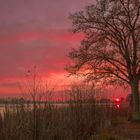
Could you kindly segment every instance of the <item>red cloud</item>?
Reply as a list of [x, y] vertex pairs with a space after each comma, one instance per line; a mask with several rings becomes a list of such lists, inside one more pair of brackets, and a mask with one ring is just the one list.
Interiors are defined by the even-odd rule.
[[45, 31], [47, 32], [20, 32], [3, 35], [0, 35], [0, 44], [15, 44], [21, 41], [31, 41], [42, 40], [46, 40], [58, 42], [58, 41], [69, 42], [78, 42], [82, 40], [84, 36], [83, 34], [76, 34], [76, 35], [72, 33], [64, 31], [65, 32], [59, 31], [47, 31], [49, 32]]
[[[13, 83], [15, 83], [20, 76], [26, 75], [27, 70], [35, 64], [38, 68], [39, 74], [40, 72], [42, 76], [47, 77], [56, 81], [63, 81], [63, 79], [65, 79], [64, 73], [65, 73], [64, 69], [65, 65], [69, 62], [68, 56], [67, 58], [68, 53], [72, 47], [76, 47], [75, 44], [79, 42], [79, 41], [84, 36], [80, 34], [78, 35], [74, 35], [65, 31], [61, 31], [57, 32], [53, 31], [43, 32], [39, 31], [41, 32], [24, 32], [9, 34], [2, 36], [0, 36], [0, 53], [1, 51], [0, 60], [0, 64], [2, 67], [0, 70], [0, 78], [1, 78], [5, 79], [6, 77], [11, 80], [10, 84], [8, 81], [2, 80], [3, 83], [0, 83], [1, 84], [0, 89], [0, 93], [4, 92], [6, 93], [11, 91], [12, 93], [16, 91]], [[64, 84], [64, 82], [61, 82], [61, 85]]]
[[52, 40], [57, 42], [58, 41], [69, 42], [73, 43], [71, 42], [78, 42], [82, 40], [84, 36], [83, 34], [79, 33], [80, 34], [75, 34], [68, 32], [60, 32], [62, 33], [58, 32], [49, 32], [47, 36], [49, 40]]

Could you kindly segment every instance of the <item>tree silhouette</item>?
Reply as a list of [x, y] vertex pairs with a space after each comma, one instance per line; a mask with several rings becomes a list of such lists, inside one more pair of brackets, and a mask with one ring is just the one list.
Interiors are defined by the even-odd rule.
[[[125, 83], [129, 85], [133, 96], [132, 111], [132, 120], [140, 120], [139, 109], [139, 92], [140, 70], [140, 0], [96, 0], [96, 2], [86, 7], [85, 10], [70, 15], [70, 19], [72, 20], [73, 26], [72, 28], [74, 33], [80, 32], [85, 34], [85, 36], [83, 40], [79, 49], [74, 49], [69, 53], [69, 57], [73, 60], [73, 64], [68, 66], [66, 69], [73, 74], [82, 73], [87, 76], [88, 79], [93, 80], [98, 80], [102, 79], [106, 82], [123, 84]], [[84, 70], [81, 71], [82, 67]]]

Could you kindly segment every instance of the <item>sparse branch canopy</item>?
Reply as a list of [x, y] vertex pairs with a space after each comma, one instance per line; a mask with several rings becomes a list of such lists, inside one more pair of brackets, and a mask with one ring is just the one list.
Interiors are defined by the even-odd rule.
[[69, 53], [69, 57], [73, 60], [73, 65], [68, 66], [66, 69], [72, 74], [83, 73], [88, 79], [92, 80], [96, 80], [105, 79], [101, 81], [107, 82], [116, 83], [126, 83], [130, 85], [131, 91], [133, 95], [132, 114], [132, 118], [135, 120], [140, 120], [139, 107], [139, 92], [140, 70], [140, 0], [96, 0], [96, 2], [92, 5], [87, 6], [83, 11], [70, 15], [70, 19], [72, 20], [73, 26], [73, 33], [80, 32], [85, 33], [85, 39], [81, 42], [81, 46], [78, 50], [74, 49]]
[[106, 77], [112, 81], [114, 79], [120, 81], [126, 82], [130, 84], [133, 79], [133, 75], [139, 75], [140, 67], [139, 68], [140, 54], [139, 46], [140, 44], [140, 0], [97, 0], [95, 4], [86, 7], [85, 11], [78, 12], [69, 16], [73, 23], [73, 32], [85, 32], [85, 39], [82, 41], [81, 46], [78, 50], [73, 49], [69, 54], [70, 58], [74, 61], [74, 65], [69, 67], [68, 66], [68, 70], [73, 73], [80, 72], [81, 68], [86, 67], [88, 70], [83, 73], [89, 72], [86, 74], [92, 79], [102, 78], [106, 78]]

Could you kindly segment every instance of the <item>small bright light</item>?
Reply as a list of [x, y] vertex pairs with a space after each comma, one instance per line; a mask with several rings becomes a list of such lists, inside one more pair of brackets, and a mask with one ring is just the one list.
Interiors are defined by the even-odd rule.
[[120, 108], [120, 105], [118, 104], [115, 106], [118, 108]]
[[117, 103], [118, 102], [121, 100], [118, 98], [115, 99]]

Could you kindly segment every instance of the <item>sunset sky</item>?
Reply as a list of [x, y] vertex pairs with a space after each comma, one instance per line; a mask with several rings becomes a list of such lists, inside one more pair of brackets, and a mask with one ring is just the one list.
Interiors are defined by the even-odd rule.
[[62, 86], [63, 81], [69, 81], [69, 79], [65, 78], [66, 72], [64, 71], [64, 67], [68, 62], [69, 60], [67, 56], [71, 48], [79, 46], [82, 35], [74, 35], [68, 31], [71, 27], [71, 22], [68, 18], [69, 13], [72, 13], [83, 8], [92, 1], [90, 0], [30, 0], [0, 0], [0, 67], [0, 95], [3, 96], [16, 95], [18, 92], [17, 83], [20, 79], [26, 75], [27, 70], [31, 68], [36, 64], [38, 71], [43, 77], [47, 77], [51, 81], [55, 80], [55, 82], [59, 88]]
[[79, 47], [82, 36], [81, 34], [74, 35], [68, 31], [72, 27], [71, 22], [68, 18], [69, 14], [83, 9], [87, 5], [93, 2], [95, 0], [0, 0], [0, 67], [0, 96], [13, 96], [18, 94], [19, 90], [17, 84], [26, 74], [27, 71], [36, 65], [38, 71], [42, 77], [54, 82], [59, 90], [64, 86], [70, 83], [70, 79], [66, 78], [67, 74], [64, 69], [65, 65], [69, 63], [68, 53], [72, 48]]

